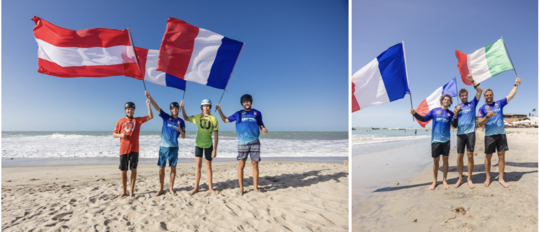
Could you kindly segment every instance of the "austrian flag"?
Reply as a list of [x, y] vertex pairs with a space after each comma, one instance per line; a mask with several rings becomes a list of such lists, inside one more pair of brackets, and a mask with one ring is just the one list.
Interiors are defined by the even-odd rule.
[[38, 17], [34, 17], [33, 20], [36, 25], [33, 30], [38, 47], [38, 72], [49, 75], [61, 77], [102, 77], [128, 75], [133, 76], [138, 74], [140, 75], [134, 50], [128, 29], [122, 30], [95, 28], [75, 31], [56, 26]]

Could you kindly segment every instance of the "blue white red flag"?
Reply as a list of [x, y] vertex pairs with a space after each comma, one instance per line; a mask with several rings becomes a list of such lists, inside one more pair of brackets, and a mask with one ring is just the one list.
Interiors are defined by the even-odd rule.
[[389, 48], [357, 72], [352, 77], [352, 112], [374, 105], [379, 105], [401, 99], [410, 92], [405, 60], [405, 56], [403, 43], [399, 43]]
[[143, 74], [143, 78], [138, 76], [134, 78], [151, 82], [160, 85], [179, 89], [184, 90], [186, 89], [186, 81], [174, 76], [161, 71], [157, 71], [158, 56], [159, 52], [158, 50], [151, 50], [139, 47], [135, 47], [135, 52], [136, 52], [140, 67]]
[[166, 29], [159, 52], [159, 57], [157, 70], [170, 74], [186, 81], [190, 81], [220, 89], [225, 89], [243, 47], [244, 43], [231, 39], [205, 29], [196, 27], [181, 20], [170, 17], [168, 20]]
[[[455, 76], [453, 79], [446, 84], [444, 86], [440, 87], [427, 98], [421, 102], [419, 106], [417, 107], [416, 112], [421, 115], [425, 115], [431, 111], [431, 110], [436, 108], [441, 107], [440, 99], [444, 94], [448, 94], [453, 97], [456, 97], [458, 94], [456, 80]], [[429, 121], [426, 122], [416, 121], [423, 127], [429, 123]]]

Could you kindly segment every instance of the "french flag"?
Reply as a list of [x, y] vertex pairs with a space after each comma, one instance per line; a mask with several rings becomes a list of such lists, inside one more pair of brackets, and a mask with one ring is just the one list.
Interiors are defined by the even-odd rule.
[[186, 89], [186, 81], [172, 75], [156, 70], [158, 61], [159, 50], [151, 50], [139, 47], [135, 47], [135, 51], [140, 65], [142, 75], [134, 76], [134, 78], [151, 82], [160, 85], [179, 89], [184, 90]]
[[[417, 106], [416, 112], [421, 115], [425, 115], [431, 111], [431, 110], [436, 108], [441, 107], [440, 99], [444, 94], [448, 94], [453, 97], [456, 97], [458, 94], [456, 80], [455, 76], [451, 81], [444, 85], [445, 86], [440, 87], [434, 92], [426, 99], [422, 101], [418, 107]], [[421, 126], [425, 128], [425, 127], [429, 122], [430, 121], [424, 122], [422, 122], [417, 120], [417, 121]]]
[[128, 29], [122, 30], [95, 28], [75, 31], [59, 27], [36, 16], [32, 19], [36, 24], [33, 30], [38, 47], [38, 72], [49, 75], [66, 78], [75, 77], [90, 77], [127, 76], [140, 74], [130, 36]]
[[408, 78], [406, 67], [406, 61], [403, 42], [391, 47], [358, 71], [352, 77], [352, 112], [374, 105], [379, 105], [401, 99], [406, 95], [410, 93]]
[[170, 17], [168, 18], [167, 27], [160, 47], [157, 70], [170, 74], [186, 81], [190, 81], [220, 89], [225, 89], [243, 47], [244, 43], [231, 39], [205, 29], [196, 27], [178, 19]]

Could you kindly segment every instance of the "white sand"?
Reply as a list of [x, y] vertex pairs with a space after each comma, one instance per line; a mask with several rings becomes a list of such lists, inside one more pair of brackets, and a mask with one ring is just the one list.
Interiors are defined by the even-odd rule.
[[[491, 185], [487, 188], [482, 185], [485, 180], [484, 156], [484, 132], [477, 132], [475, 164], [472, 179], [476, 187], [471, 190], [466, 183], [457, 188], [453, 188], [458, 176], [457, 169], [457, 155], [455, 147], [451, 151], [448, 177], [449, 189], [445, 191], [442, 185], [442, 171], [439, 172], [439, 184], [435, 190], [430, 191], [429, 187], [432, 182], [432, 167], [428, 168], [412, 179], [399, 184], [395, 183], [372, 193], [367, 200], [358, 202], [353, 199], [352, 224], [352, 231], [538, 231], [538, 129], [507, 129], [507, 135], [510, 150], [506, 152], [505, 180], [511, 187], [505, 188], [498, 183], [498, 159], [496, 155], [492, 156]], [[461, 206], [466, 210], [465, 214], [455, 214], [455, 209]], [[467, 168], [467, 157], [464, 161], [464, 179], [466, 182]], [[442, 170], [442, 159], [440, 163]]]
[[[194, 185], [194, 163], [179, 163], [175, 185], [176, 195], [168, 194], [169, 169], [166, 173], [164, 195], [155, 196], [158, 186], [158, 167], [154, 164], [139, 164], [135, 197], [117, 198], [121, 191], [120, 172], [117, 165], [24, 167], [2, 168], [2, 231], [9, 231], [207, 231], [348, 231], [348, 166], [337, 163], [286, 162], [276, 161], [262, 161], [259, 166], [260, 174], [259, 185], [262, 193], [253, 192], [251, 173], [251, 166], [247, 164], [244, 173], [246, 194], [238, 197], [237, 166], [236, 162], [214, 162], [214, 188], [221, 191], [220, 195], [212, 196], [207, 190], [205, 168], [203, 164], [200, 192], [192, 196], [187, 195]], [[276, 178], [277, 182], [269, 181], [267, 177]]]

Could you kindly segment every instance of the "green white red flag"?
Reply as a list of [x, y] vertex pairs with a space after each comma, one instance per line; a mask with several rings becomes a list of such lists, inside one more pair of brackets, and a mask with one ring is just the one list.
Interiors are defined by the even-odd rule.
[[495, 42], [477, 50], [471, 54], [465, 54], [456, 49], [455, 54], [458, 61], [457, 65], [460, 72], [463, 83], [467, 85], [473, 85], [466, 78], [467, 75], [471, 74], [475, 82], [479, 83], [487, 79], [506, 71], [514, 69], [513, 65], [508, 56], [503, 39], [502, 37]]

